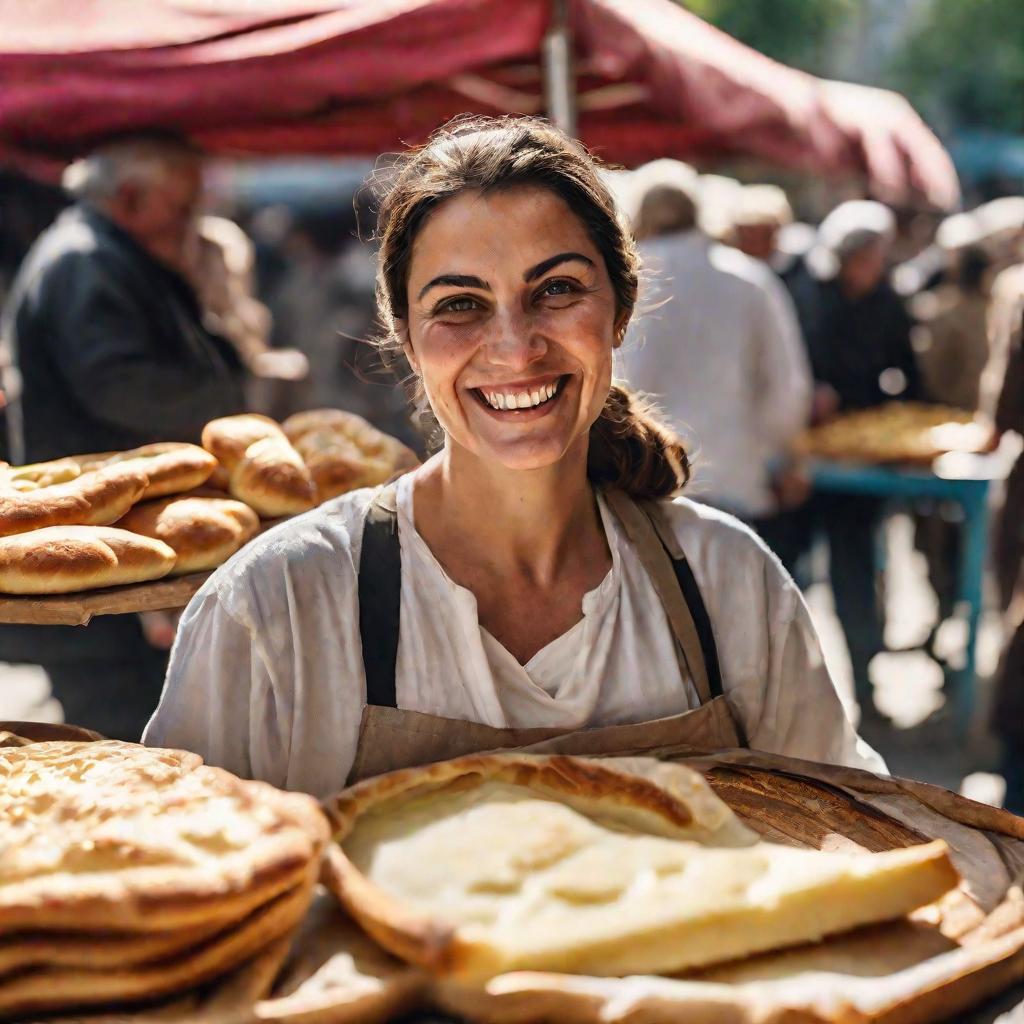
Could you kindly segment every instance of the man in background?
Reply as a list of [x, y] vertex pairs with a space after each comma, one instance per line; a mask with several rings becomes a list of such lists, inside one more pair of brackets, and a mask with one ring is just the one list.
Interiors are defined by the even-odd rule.
[[[76, 453], [124, 449], [162, 440], [199, 442], [202, 426], [211, 418], [243, 410], [241, 362], [230, 344], [207, 329], [197, 297], [185, 278], [186, 252], [201, 194], [201, 161], [195, 152], [178, 141], [142, 137], [118, 140], [100, 148], [67, 170], [65, 183], [77, 200], [34, 244], [14, 281], [1, 328], [10, 366], [5, 391], [13, 403], [8, 412], [13, 461], [34, 462]], [[148, 644], [137, 616], [102, 616], [86, 627], [7, 626], [0, 630], [0, 659], [42, 664], [68, 721], [116, 738], [137, 739], [159, 697], [167, 653]]]
[[[857, 200], [840, 204], [820, 225], [816, 244], [805, 260], [807, 271], [793, 286], [815, 381], [815, 409], [818, 419], [840, 412], [872, 408], [894, 400], [922, 400], [924, 391], [911, 340], [912, 321], [901, 299], [888, 282], [889, 259], [896, 225], [893, 213], [880, 202]], [[883, 650], [884, 611], [877, 585], [876, 539], [885, 503], [874, 497], [821, 493], [812, 498], [811, 519], [829, 540], [830, 578], [838, 617], [846, 635], [862, 722], [878, 718], [867, 668], [874, 655]]]
[[652, 291], [641, 299], [643, 314], [634, 320], [624, 355], [627, 382], [656, 398], [678, 430], [690, 439], [696, 467], [692, 496], [755, 523], [773, 516], [779, 507], [772, 480], [776, 462], [785, 454], [794, 435], [806, 425], [811, 400], [811, 378], [792, 305], [783, 286], [769, 267], [732, 248], [714, 242], [697, 227], [697, 197], [691, 171], [672, 174], [667, 161], [657, 162], [666, 172], [643, 192], [636, 227], [645, 266], [654, 279]]

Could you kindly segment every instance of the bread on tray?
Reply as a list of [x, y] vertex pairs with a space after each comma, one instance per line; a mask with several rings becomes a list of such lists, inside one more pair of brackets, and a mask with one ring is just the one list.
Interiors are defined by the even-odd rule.
[[226, 473], [228, 490], [231, 495], [251, 506], [263, 518], [274, 518], [307, 511], [315, 505], [315, 488], [308, 469], [278, 424], [270, 418], [253, 413], [216, 419], [207, 424], [203, 432], [203, 446], [218, 459]]
[[[120, 518], [145, 492], [150, 478], [136, 465], [129, 463], [85, 473], [64, 482], [41, 486], [29, 491], [0, 486], [0, 538], [55, 526], [106, 526]], [[4, 474], [0, 470], [0, 484]]]
[[224, 562], [259, 531], [259, 516], [247, 505], [234, 499], [186, 495], [181, 495], [141, 503], [132, 508], [117, 524], [119, 528], [162, 541], [175, 551], [177, 559], [172, 571], [176, 575], [211, 570]]
[[349, 913], [385, 950], [444, 975], [474, 982], [509, 971], [534, 970], [599, 975], [668, 974], [811, 941], [869, 923], [897, 918], [940, 897], [959, 881], [944, 843], [937, 842], [875, 854], [847, 854], [798, 849], [760, 841], [740, 824], [696, 772], [672, 793], [650, 781], [592, 761], [560, 756], [478, 755], [365, 780], [326, 804], [335, 832], [326, 859], [325, 881]]

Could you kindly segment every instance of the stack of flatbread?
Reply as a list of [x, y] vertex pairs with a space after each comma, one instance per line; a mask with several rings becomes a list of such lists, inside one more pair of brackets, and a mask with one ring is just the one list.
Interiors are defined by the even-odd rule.
[[80, 742], [52, 741], [0, 747], [0, 1018], [23, 1017], [28, 1013], [136, 1003], [181, 994], [279, 949], [308, 909], [327, 832], [326, 822], [312, 798], [278, 791], [203, 765], [196, 755], [112, 741]]
[[796, 440], [795, 449], [798, 454], [821, 458], [877, 464], [907, 463], [926, 464], [944, 454], [982, 452], [991, 448], [996, 436], [993, 424], [982, 415], [945, 406], [906, 402], [894, 402], [875, 408], [847, 413], [827, 423], [803, 432]]

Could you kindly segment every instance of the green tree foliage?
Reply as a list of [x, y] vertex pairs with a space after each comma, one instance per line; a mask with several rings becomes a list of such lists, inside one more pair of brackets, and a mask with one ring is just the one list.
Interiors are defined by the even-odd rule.
[[833, 31], [857, 5], [858, 0], [682, 0], [683, 5], [705, 20], [750, 46], [784, 63], [820, 74], [828, 74], [828, 45]]
[[891, 68], [891, 84], [906, 91], [918, 109], [963, 127], [980, 127], [1024, 134], [1024, 0], [932, 0], [919, 26]]

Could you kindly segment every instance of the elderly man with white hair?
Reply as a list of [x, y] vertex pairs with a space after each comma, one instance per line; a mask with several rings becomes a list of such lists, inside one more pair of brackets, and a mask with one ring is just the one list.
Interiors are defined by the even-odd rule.
[[[79, 201], [61, 214], [30, 250], [12, 286], [1, 329], [12, 369], [5, 390], [15, 403], [9, 421], [13, 459], [32, 463], [72, 453], [124, 449], [160, 440], [198, 441], [206, 420], [243, 410], [241, 363], [230, 344], [207, 329], [195, 292], [184, 276], [187, 249], [202, 188], [200, 156], [180, 141], [137, 137], [110, 142], [68, 169], [65, 183]], [[5, 627], [0, 633], [0, 659], [42, 664], [68, 720], [117, 738], [137, 739], [159, 696], [167, 654], [148, 645], [136, 616], [106, 616], [85, 627]]]
[[806, 424], [811, 400], [811, 379], [792, 304], [781, 283], [767, 266], [732, 248], [717, 243], [699, 228], [699, 183], [690, 169], [661, 160], [637, 172], [644, 186], [634, 226], [649, 280], [624, 348], [625, 377], [635, 387], [654, 396], [694, 450], [696, 471], [690, 495], [756, 524], [779, 511], [772, 478], [773, 461], [785, 453], [793, 436]]

